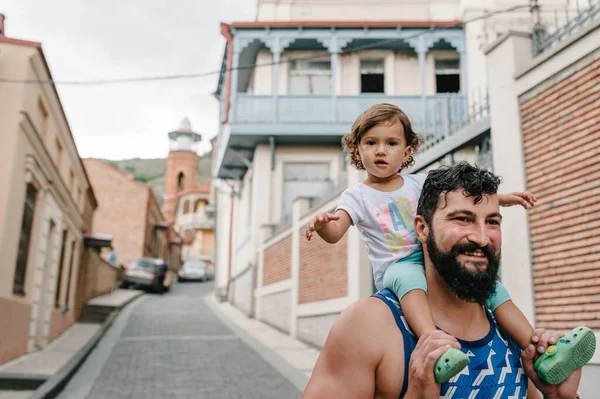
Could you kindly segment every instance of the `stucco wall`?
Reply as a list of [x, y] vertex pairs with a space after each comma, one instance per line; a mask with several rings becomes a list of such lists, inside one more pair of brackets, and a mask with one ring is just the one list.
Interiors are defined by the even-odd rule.
[[233, 300], [233, 305], [244, 311], [249, 315], [251, 315], [253, 311], [254, 294], [253, 291], [255, 275], [255, 269], [253, 267], [243, 274], [238, 276], [232, 283], [230, 296]]
[[31, 312], [31, 306], [4, 298], [0, 297], [0, 320], [3, 320], [3, 326], [0, 330], [0, 365], [27, 352], [27, 348], [30, 316]]
[[319, 347], [323, 346], [331, 328], [339, 315], [339, 313], [331, 314], [298, 318], [297, 333], [297, 337], [301, 340], [308, 342]]
[[261, 302], [261, 321], [262, 321], [284, 331], [289, 332], [290, 330], [291, 295], [291, 291], [289, 290], [263, 296]]

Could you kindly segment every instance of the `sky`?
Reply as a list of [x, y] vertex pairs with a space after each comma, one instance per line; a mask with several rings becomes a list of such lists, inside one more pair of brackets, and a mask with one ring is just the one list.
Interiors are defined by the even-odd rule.
[[[253, 21], [256, 14], [256, 0], [105, 0], [100, 1], [84, 0], [3, 0], [0, 4], [0, 13], [6, 14], [5, 32], [8, 37], [40, 42], [55, 81], [83, 81], [197, 73], [220, 70], [225, 43], [220, 31], [220, 22]], [[209, 141], [218, 131], [218, 103], [213, 94], [216, 89], [218, 74], [206, 77], [188, 79], [89, 86], [56, 85], [81, 157], [103, 158], [115, 160], [134, 158], [165, 158], [169, 150], [168, 132], [177, 129], [182, 119], [187, 116], [190, 120], [194, 131], [202, 135], [199, 154], [211, 149]]]

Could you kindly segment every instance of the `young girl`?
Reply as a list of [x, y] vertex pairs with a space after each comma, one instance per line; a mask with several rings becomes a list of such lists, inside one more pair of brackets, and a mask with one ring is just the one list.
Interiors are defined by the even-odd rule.
[[[424, 270], [422, 249], [414, 233], [413, 223], [421, 190], [426, 176], [422, 174], [398, 174], [414, 162], [412, 155], [419, 147], [419, 138], [413, 131], [408, 116], [393, 104], [377, 104], [364, 111], [354, 123], [350, 132], [344, 136], [343, 143], [350, 156], [351, 164], [359, 169], [368, 171], [366, 181], [344, 191], [335, 213], [318, 213], [309, 222], [306, 236], [309, 241], [315, 232], [328, 243], [334, 243], [341, 239], [351, 225], [355, 225], [367, 247], [368, 253], [373, 269], [374, 282], [377, 289], [390, 288], [399, 299], [407, 321], [416, 335], [420, 337], [424, 332], [436, 328], [426, 297], [427, 288]], [[494, 293], [487, 303], [500, 325], [521, 348], [526, 348], [532, 341], [533, 328], [513, 302], [503, 285], [498, 282]], [[451, 348], [438, 361], [434, 370], [438, 383], [446, 382], [461, 371], [469, 362], [468, 356], [459, 350]], [[537, 201], [531, 193], [498, 194], [500, 206], [522, 205], [526, 210]], [[561, 360], [563, 370], [569, 373], [587, 362], [580, 364], [566, 353], [552, 360]], [[584, 345], [588, 354], [592, 332], [587, 328]], [[559, 378], [548, 377], [546, 382], [559, 383]], [[548, 343], [555, 344], [556, 340], [551, 338]], [[542, 353], [545, 348], [540, 341]]]

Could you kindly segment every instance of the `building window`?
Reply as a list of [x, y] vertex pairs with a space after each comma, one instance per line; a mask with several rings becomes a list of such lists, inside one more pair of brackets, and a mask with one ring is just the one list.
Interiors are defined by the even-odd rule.
[[288, 93], [294, 95], [304, 95], [309, 94], [324, 95], [332, 93], [331, 84], [331, 62], [328, 60], [292, 60], [290, 64], [288, 84]]
[[25, 204], [23, 213], [22, 224], [19, 243], [18, 254], [13, 286], [13, 293], [24, 295], [25, 293], [24, 289], [31, 234], [32, 229], [37, 191], [31, 183], [27, 185]]
[[69, 191], [72, 195], [73, 194], [73, 190], [75, 178], [72, 168], [71, 170], [70, 168], [69, 173], [69, 187], [68, 185]]
[[179, 192], [183, 190], [184, 186], [184, 176], [183, 172], [180, 172], [177, 179], [177, 192]]
[[384, 93], [384, 60], [361, 60], [360, 66], [361, 82], [361, 93]]
[[56, 164], [59, 169], [60, 169], [62, 160], [63, 148], [63, 146], [58, 138], [57, 138], [55, 143], [56, 145]]
[[48, 123], [48, 113], [45, 106], [44, 105], [41, 98], [38, 98], [38, 125], [37, 127], [42, 137], [45, 137], [47, 131]]
[[81, 207], [82, 193], [82, 191], [80, 187], [77, 188], [77, 193], [76, 202], [78, 207]]
[[456, 93], [460, 92], [460, 63], [459, 59], [449, 59], [439, 60], [435, 60], [436, 88], [436, 93]]
[[62, 236], [62, 242], [60, 256], [58, 267], [57, 281], [55, 295], [55, 308], [59, 308], [60, 304], [60, 297], [62, 280], [63, 270], [63, 264], [66, 244], [67, 234], [67, 230], [65, 229]]
[[190, 211], [190, 201], [186, 200], [185, 202], [184, 200], [183, 213], [184, 214], [188, 214]]
[[284, 163], [283, 209], [284, 218], [292, 214], [293, 201], [298, 197], [308, 197], [313, 202], [325, 195], [330, 191], [332, 184], [330, 177], [330, 163]]

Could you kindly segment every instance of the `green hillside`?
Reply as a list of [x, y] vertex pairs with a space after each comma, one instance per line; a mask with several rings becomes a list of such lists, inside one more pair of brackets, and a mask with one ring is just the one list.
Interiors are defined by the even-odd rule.
[[[152, 189], [159, 202], [162, 202], [164, 191], [166, 167], [166, 158], [148, 159], [134, 158], [130, 159], [116, 161], [110, 160], [104, 160], [125, 173], [133, 175], [136, 180], [149, 185]], [[204, 183], [211, 180], [210, 178], [212, 161], [212, 151], [201, 156], [199, 164], [197, 182]]]

